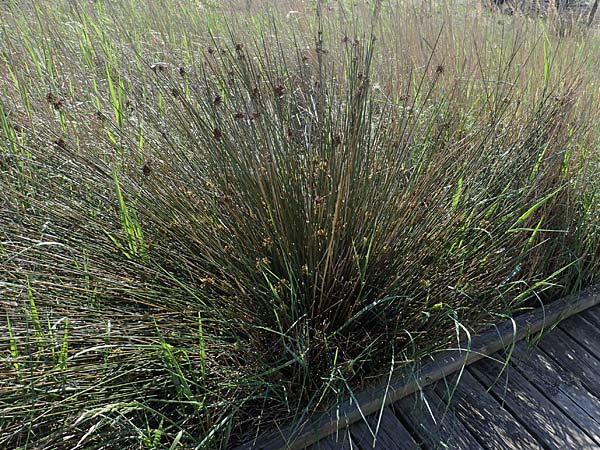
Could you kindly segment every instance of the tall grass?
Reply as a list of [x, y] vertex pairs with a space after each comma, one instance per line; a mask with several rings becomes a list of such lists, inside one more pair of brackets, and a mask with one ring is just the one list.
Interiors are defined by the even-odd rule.
[[593, 33], [559, 37], [543, 22], [435, 2], [379, 2], [374, 6], [340, 1], [299, 7], [297, 3], [127, 2], [22, 2], [7, 3], [0, 10], [0, 143], [0, 295], [2, 299], [0, 393], [0, 446], [17, 448], [223, 448], [290, 421], [297, 424], [357, 388], [393, 370], [407, 370], [421, 356], [449, 345], [459, 326], [474, 332], [538, 301], [578, 289], [597, 279], [599, 257], [598, 78], [585, 64], [599, 47]]

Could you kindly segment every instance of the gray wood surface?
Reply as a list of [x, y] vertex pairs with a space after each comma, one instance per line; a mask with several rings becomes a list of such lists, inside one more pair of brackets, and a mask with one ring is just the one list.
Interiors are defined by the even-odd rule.
[[586, 310], [581, 313], [581, 316], [586, 320], [598, 327], [600, 327], [600, 308], [591, 308], [587, 310]]
[[567, 333], [590, 353], [600, 360], [600, 328], [594, 323], [587, 320], [582, 316], [577, 315], [570, 318], [559, 325], [559, 328]]
[[598, 444], [593, 440], [554, 404], [548, 399], [522, 375], [509, 365], [505, 368], [504, 373], [498, 378], [502, 365], [490, 360], [482, 360], [475, 366], [471, 366], [468, 370], [501, 402], [503, 407], [519, 420], [535, 437], [538, 442], [542, 443], [546, 448], [560, 450], [568, 449], [577, 450], [598, 448]]
[[490, 450], [506, 449], [515, 450], [539, 450], [543, 448], [529, 432], [519, 423], [518, 419], [511, 415], [490, 393], [486, 392], [484, 386], [471, 375], [469, 371], [463, 371], [460, 381], [456, 386], [457, 377], [452, 377], [446, 385], [440, 383], [435, 387], [436, 391], [450, 407], [472, 435], [477, 436], [483, 447]]
[[422, 393], [418, 393], [403, 399], [394, 404], [396, 414], [403, 417], [417, 435], [424, 448], [431, 449], [466, 449], [473, 450], [484, 449], [480, 443], [463, 424], [452, 410], [448, 409], [440, 397], [431, 386]]
[[539, 344], [539, 348], [545, 353], [549, 355], [562, 367], [564, 371], [572, 374], [584, 385], [586, 389], [600, 399], [600, 362], [562, 330], [557, 328], [542, 340]]
[[392, 407], [385, 407], [381, 413], [374, 414], [366, 418], [366, 421], [361, 421], [354, 424], [350, 427], [351, 436], [361, 450], [413, 450], [419, 447], [409, 432], [395, 415]]
[[540, 350], [527, 354], [522, 345], [514, 351], [514, 358], [510, 363], [533, 385], [547, 398], [553, 402], [556, 406], [600, 446], [600, 400], [593, 395], [582, 386], [573, 375], [554, 362]]
[[354, 442], [350, 435], [349, 430], [346, 428], [317, 442], [309, 447], [308, 446], [308, 450], [361, 450]]

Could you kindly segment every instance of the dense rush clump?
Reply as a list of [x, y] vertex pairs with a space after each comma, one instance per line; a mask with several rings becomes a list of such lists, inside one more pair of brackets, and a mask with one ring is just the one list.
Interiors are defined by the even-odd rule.
[[224, 448], [287, 423], [296, 424], [391, 371], [411, 370], [421, 357], [449, 346], [459, 331], [471, 333], [548, 298], [576, 290], [597, 280], [600, 246], [597, 72], [586, 65], [598, 51], [594, 31], [557, 37], [547, 23], [439, 2], [379, 2], [375, 6], [320, 2], [300, 8], [295, 3], [135, 2], [14, 2], [0, 6], [0, 140], [0, 448]]

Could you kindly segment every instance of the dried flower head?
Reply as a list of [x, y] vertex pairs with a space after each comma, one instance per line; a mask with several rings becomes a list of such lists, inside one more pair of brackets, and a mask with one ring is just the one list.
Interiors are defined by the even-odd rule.
[[168, 66], [167, 63], [163, 62], [158, 62], [150, 65], [151, 70], [155, 73], [159, 72], [163, 72], [167, 70]]
[[264, 268], [266, 268], [268, 267], [270, 262], [269, 258], [265, 257], [264, 257], [256, 260], [256, 269], [257, 271], [262, 272]]
[[63, 138], [59, 138], [55, 140], [54, 139], [53, 143], [55, 146], [62, 149], [66, 149], [66, 142]]
[[62, 99], [55, 94], [51, 92], [47, 94], [46, 99], [49, 104], [56, 110], [60, 110], [64, 105], [64, 103]]
[[146, 160], [143, 165], [142, 168], [143, 175], [147, 177], [152, 173], [152, 166], [151, 161], [147, 160]]
[[280, 84], [274, 87], [274, 92], [276, 96], [280, 98], [281, 97], [284, 95], [285, 91], [285, 89], [283, 85]]

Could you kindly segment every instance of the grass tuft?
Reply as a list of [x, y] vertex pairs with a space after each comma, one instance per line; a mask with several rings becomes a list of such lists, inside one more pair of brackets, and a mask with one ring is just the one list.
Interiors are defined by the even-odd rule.
[[511, 16], [452, 2], [313, 2], [117, 2], [23, 1], [0, 5], [0, 301], [3, 311], [0, 322], [0, 448], [227, 448], [291, 422], [299, 428], [312, 415], [375, 380], [418, 366], [420, 359], [451, 344], [456, 333], [470, 335], [540, 301], [577, 290], [597, 280], [600, 257], [600, 218], [598, 73], [590, 63], [599, 54], [598, 37], [594, 29], [557, 33], [553, 20]]

